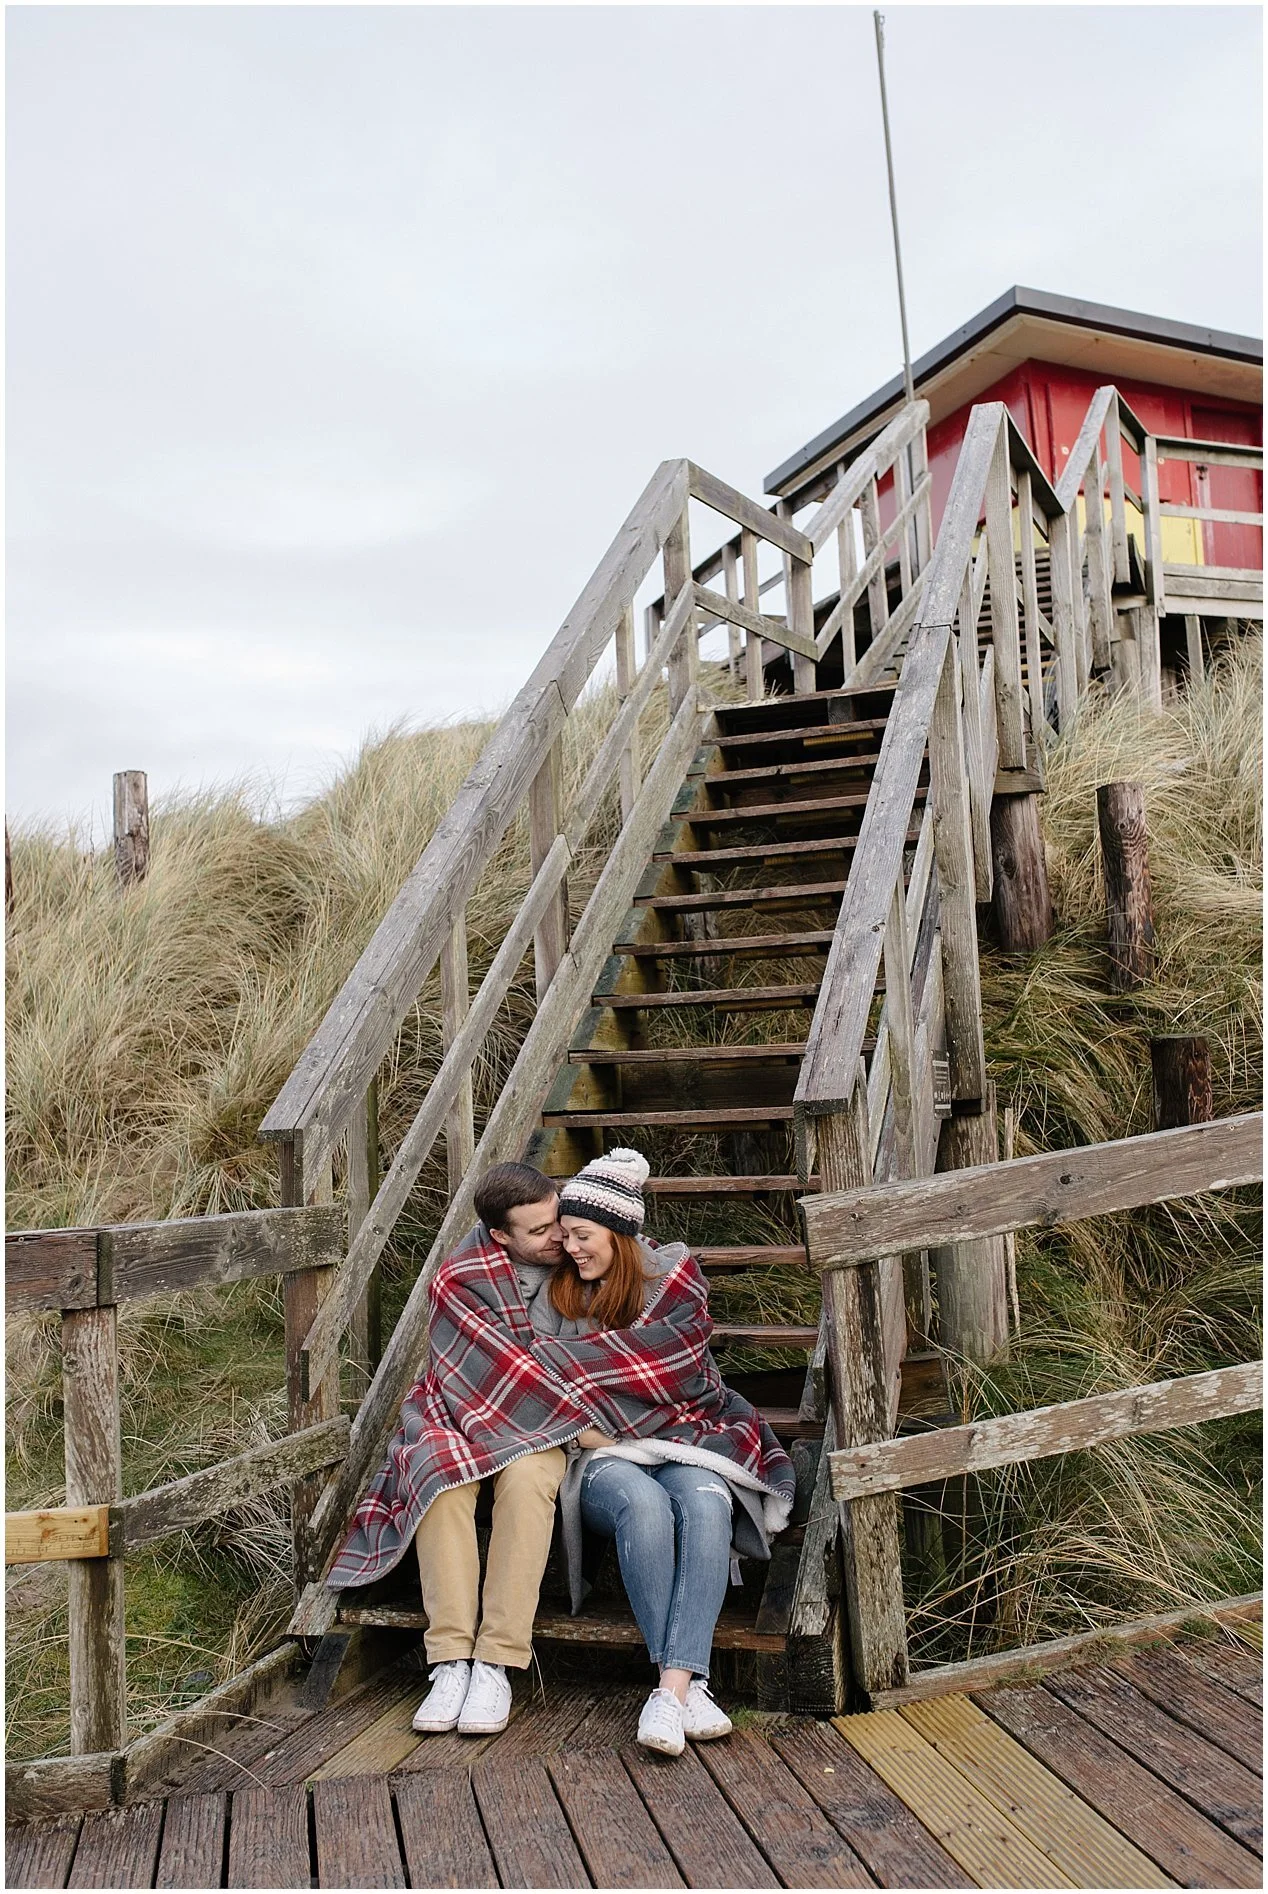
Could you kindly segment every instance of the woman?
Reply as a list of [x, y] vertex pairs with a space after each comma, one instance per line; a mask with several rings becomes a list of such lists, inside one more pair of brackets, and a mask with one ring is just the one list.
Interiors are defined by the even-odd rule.
[[616, 1150], [586, 1166], [561, 1192], [559, 1214], [567, 1256], [528, 1301], [530, 1317], [540, 1337], [534, 1352], [559, 1373], [583, 1376], [590, 1405], [602, 1401], [606, 1425], [580, 1431], [559, 1495], [574, 1612], [585, 1593], [581, 1529], [615, 1541], [624, 1586], [660, 1679], [640, 1715], [637, 1739], [642, 1746], [677, 1756], [686, 1739], [709, 1740], [727, 1735], [732, 1727], [707, 1690], [713, 1632], [736, 1556], [770, 1557], [769, 1535], [786, 1524], [795, 1487], [790, 1460], [752, 1406], [722, 1384], [708, 1346], [707, 1283], [684, 1245], [655, 1246], [642, 1237], [647, 1162], [636, 1151]]

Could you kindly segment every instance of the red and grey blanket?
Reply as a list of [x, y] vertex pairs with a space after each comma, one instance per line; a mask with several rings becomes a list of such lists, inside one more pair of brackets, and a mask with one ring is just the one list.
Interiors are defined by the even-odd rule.
[[746, 1484], [791, 1500], [794, 1481], [790, 1462], [767, 1425], [745, 1399], [723, 1385], [708, 1345], [713, 1326], [707, 1310], [707, 1285], [696, 1260], [686, 1253], [666, 1272], [651, 1303], [629, 1328], [564, 1339], [535, 1335], [510, 1258], [479, 1224], [437, 1271], [430, 1288], [430, 1359], [426, 1374], [408, 1393], [385, 1462], [365, 1495], [326, 1584], [338, 1588], [367, 1584], [389, 1572], [409, 1547], [419, 1521], [439, 1492], [483, 1479], [524, 1454], [568, 1443], [587, 1425], [629, 1442], [654, 1439], [719, 1456], [733, 1465]]

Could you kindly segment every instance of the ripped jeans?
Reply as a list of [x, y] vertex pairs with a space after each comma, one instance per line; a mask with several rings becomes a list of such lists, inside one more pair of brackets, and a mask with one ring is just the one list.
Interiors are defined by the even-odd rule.
[[620, 1572], [635, 1616], [653, 1662], [708, 1678], [713, 1631], [728, 1588], [732, 1531], [732, 1493], [721, 1476], [704, 1468], [680, 1463], [643, 1467], [622, 1459], [602, 1457], [591, 1462], [583, 1475], [580, 1498], [583, 1524], [591, 1530], [616, 1540]]

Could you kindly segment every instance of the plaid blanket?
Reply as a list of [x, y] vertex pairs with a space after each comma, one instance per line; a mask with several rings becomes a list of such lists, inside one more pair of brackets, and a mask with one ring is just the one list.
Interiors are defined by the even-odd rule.
[[791, 1464], [769, 1428], [747, 1401], [723, 1385], [708, 1345], [712, 1324], [707, 1311], [707, 1285], [696, 1261], [686, 1252], [668, 1271], [653, 1302], [630, 1328], [565, 1339], [535, 1336], [510, 1259], [479, 1224], [437, 1271], [429, 1290], [430, 1358], [427, 1372], [406, 1396], [385, 1463], [365, 1494], [326, 1584], [334, 1589], [367, 1584], [389, 1572], [409, 1547], [418, 1522], [439, 1492], [487, 1477], [522, 1455], [569, 1442], [588, 1425], [617, 1437], [659, 1439], [706, 1450], [728, 1460], [766, 1491], [791, 1499], [794, 1483]]

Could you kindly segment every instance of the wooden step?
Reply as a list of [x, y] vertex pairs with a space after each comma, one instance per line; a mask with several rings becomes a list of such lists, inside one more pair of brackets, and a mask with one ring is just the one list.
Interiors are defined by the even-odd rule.
[[801, 1438], [808, 1439], [821, 1439], [824, 1431], [824, 1422], [814, 1420], [803, 1420], [796, 1408], [758, 1408], [761, 1414], [778, 1438], [784, 1441]]
[[[688, 811], [681, 819], [695, 826], [711, 828], [725, 824], [819, 814], [865, 807], [869, 791], [864, 789], [847, 795], [795, 801], [781, 801]], [[726, 782], [725, 777], [710, 779], [710, 787], [716, 782]]]
[[644, 1193], [662, 1196], [727, 1195], [754, 1195], [788, 1193], [815, 1192], [821, 1188], [819, 1177], [813, 1176], [804, 1188], [794, 1173], [737, 1175], [665, 1175], [649, 1177], [643, 1187]]
[[[652, 858], [658, 862], [669, 862], [688, 870], [733, 863], [804, 857], [846, 855], [852, 854], [858, 843], [857, 835], [785, 842], [754, 843], [737, 847], [707, 850], [657, 851]], [[919, 839], [918, 825], [908, 829], [906, 841], [914, 845]], [[923, 799], [919, 792], [915, 803], [918, 808]]]
[[681, 1046], [645, 1049], [608, 1049], [600, 1047], [569, 1050], [568, 1061], [573, 1064], [590, 1065], [643, 1066], [661, 1064], [700, 1065], [758, 1061], [772, 1062], [799, 1059], [805, 1051], [805, 1041], [762, 1044]]
[[633, 994], [594, 994], [592, 1003], [618, 1010], [646, 1010], [702, 1006], [711, 1006], [735, 1010], [757, 1009], [768, 1010], [797, 1006], [814, 1006], [819, 992], [818, 982], [783, 986], [740, 988], [692, 989], [682, 991]]
[[804, 1248], [800, 1246], [704, 1246], [691, 1252], [705, 1271], [725, 1269], [738, 1270], [767, 1267], [787, 1267], [810, 1268]]
[[[575, 1617], [563, 1610], [540, 1609], [534, 1621], [533, 1636], [542, 1640], [590, 1644], [643, 1646], [643, 1637], [629, 1610], [613, 1606], [606, 1609], [591, 1607]], [[783, 1652], [786, 1641], [782, 1635], [756, 1633], [749, 1617], [739, 1610], [723, 1610], [714, 1629], [713, 1644], [720, 1649], [743, 1649], [774, 1653]], [[338, 1623], [349, 1625], [371, 1625], [407, 1630], [425, 1630], [429, 1621], [420, 1606], [367, 1605], [339, 1604]]]
[[822, 901], [843, 895], [846, 881], [834, 881], [738, 889], [708, 890], [680, 895], [634, 896], [634, 905], [669, 912], [690, 912], [732, 907], [737, 908], [778, 903], [791, 904]]
[[783, 1348], [812, 1350], [818, 1342], [818, 1326], [788, 1325], [737, 1325], [715, 1322], [712, 1335], [713, 1344], [727, 1343], [738, 1346], [766, 1346]]
[[848, 723], [832, 725], [824, 723], [792, 728], [781, 728], [722, 736], [714, 739], [714, 746], [723, 751], [790, 742], [847, 743], [858, 740], [868, 733], [885, 729], [886, 718], [855, 719]]
[[893, 692], [897, 680], [846, 689], [835, 688], [806, 693], [798, 693], [795, 698], [783, 697], [766, 698], [759, 704], [745, 703], [721, 707], [717, 713], [720, 720], [730, 726], [734, 719], [752, 718], [756, 722], [771, 722], [780, 715], [800, 715], [809, 707], [822, 707], [830, 718], [833, 706], [845, 706], [857, 698]]
[[789, 1104], [760, 1107], [726, 1107], [673, 1110], [651, 1110], [644, 1108], [617, 1110], [543, 1111], [542, 1121], [546, 1126], [561, 1127], [675, 1126], [725, 1127], [729, 1125], [750, 1125], [792, 1121], [795, 1107]]
[[725, 790], [733, 785], [766, 782], [774, 783], [787, 779], [801, 780], [818, 775], [829, 775], [874, 766], [878, 763], [880, 752], [876, 750], [860, 756], [822, 758], [790, 763], [772, 763], [755, 767], [728, 769], [718, 774], [707, 776], [701, 771], [696, 773], [711, 790]]
[[699, 941], [659, 942], [642, 945], [618, 942], [613, 946], [614, 953], [650, 960], [714, 956], [738, 957], [748, 955], [764, 956], [790, 954], [793, 950], [826, 952], [834, 937], [834, 930], [816, 930], [802, 933], [743, 936], [720, 936]]

